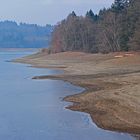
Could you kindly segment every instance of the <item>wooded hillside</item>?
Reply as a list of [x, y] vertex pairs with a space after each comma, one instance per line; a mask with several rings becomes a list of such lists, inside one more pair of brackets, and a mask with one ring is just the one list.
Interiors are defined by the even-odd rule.
[[0, 24], [0, 48], [39, 48], [48, 47], [49, 41], [50, 43], [51, 34], [53, 30], [53, 26], [49, 25], [43, 26], [39, 26], [35, 24], [27, 24], [23, 23], [17, 24], [16, 22], [10, 21], [1, 21]]
[[60, 22], [55, 28], [52, 37], [52, 43], [51, 52], [56, 53], [54, 52], [69, 51], [81, 51], [95, 53], [101, 52], [103, 53], [121, 51], [140, 50], [140, 0], [115, 0], [111, 7], [107, 9], [103, 9], [99, 11], [99, 14], [95, 14], [91, 11], [93, 10], [88, 11], [84, 17], [82, 16], [77, 16], [75, 12], [74, 11], [70, 14], [69, 14], [67, 18]]

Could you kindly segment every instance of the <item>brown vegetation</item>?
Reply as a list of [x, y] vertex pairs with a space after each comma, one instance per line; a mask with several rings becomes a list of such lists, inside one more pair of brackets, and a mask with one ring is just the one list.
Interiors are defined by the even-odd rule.
[[92, 10], [88, 11], [84, 17], [82, 16], [77, 16], [74, 11], [70, 14], [69, 14], [67, 18], [60, 22], [55, 28], [52, 37], [52, 47], [50, 48], [50, 52], [54, 53], [58, 52], [71, 51], [80, 51], [94, 53], [100, 52], [104, 53], [122, 51], [140, 50], [140, 1], [138, 0], [115, 0], [115, 2], [113, 3], [111, 8], [100, 10], [99, 14], [98, 15], [93, 13]]

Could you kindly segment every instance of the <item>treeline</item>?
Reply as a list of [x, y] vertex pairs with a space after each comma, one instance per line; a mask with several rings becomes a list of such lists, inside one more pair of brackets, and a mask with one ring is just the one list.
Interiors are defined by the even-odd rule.
[[40, 48], [47, 47], [50, 41], [51, 35], [52, 32], [54, 27], [50, 25], [43, 26], [39, 26], [35, 24], [27, 24], [23, 23], [17, 24], [16, 22], [10, 21], [1, 21], [0, 24], [0, 48], [34, 48]]
[[95, 14], [91, 11], [93, 10], [88, 11], [84, 17], [82, 16], [77, 16], [74, 11], [70, 14], [69, 14], [67, 18], [59, 23], [55, 28], [52, 37], [52, 46], [50, 50], [51, 52], [56, 53], [54, 52], [71, 51], [81, 51], [95, 53], [101, 52], [103, 53], [121, 51], [140, 50], [140, 0], [115, 0], [115, 1], [110, 8], [106, 9], [105, 8], [99, 11], [99, 14]]

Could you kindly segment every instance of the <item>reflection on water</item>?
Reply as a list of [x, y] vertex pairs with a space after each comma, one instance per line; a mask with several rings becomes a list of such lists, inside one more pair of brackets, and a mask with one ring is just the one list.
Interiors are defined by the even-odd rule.
[[6, 62], [6, 61], [26, 55], [32, 52], [20, 52], [0, 52], [0, 140], [135, 140], [135, 138], [131, 136], [126, 134], [106, 131], [96, 127], [92, 122], [88, 114], [78, 112], [74, 112], [69, 110], [64, 109], [64, 107], [69, 104], [60, 100], [65, 96], [81, 92], [83, 89], [79, 87], [76, 87], [66, 82], [61, 81], [43, 80], [32, 80], [31, 77], [38, 75], [56, 74], [56, 71], [53, 70], [32, 68], [22, 64], [17, 64]]

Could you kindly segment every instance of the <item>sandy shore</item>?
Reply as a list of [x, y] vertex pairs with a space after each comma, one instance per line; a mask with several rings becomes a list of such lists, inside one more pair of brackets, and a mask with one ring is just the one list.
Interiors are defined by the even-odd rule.
[[41, 76], [37, 76], [33, 79], [59, 79], [68, 81], [74, 84], [86, 88], [85, 92], [77, 95], [67, 97], [63, 100], [69, 101], [75, 103], [67, 108], [76, 111], [80, 111], [89, 113], [94, 122], [101, 128], [115, 131], [126, 132], [136, 134], [140, 134], [140, 52], [134, 53], [135, 52], [127, 53], [121, 53], [99, 54], [91, 54], [76, 52], [67, 52], [55, 54], [48, 55], [44, 52], [45, 53], [40, 53], [23, 58], [16, 60], [16, 62], [25, 63], [30, 64], [35, 67], [60, 69], [64, 70], [64, 75]]

